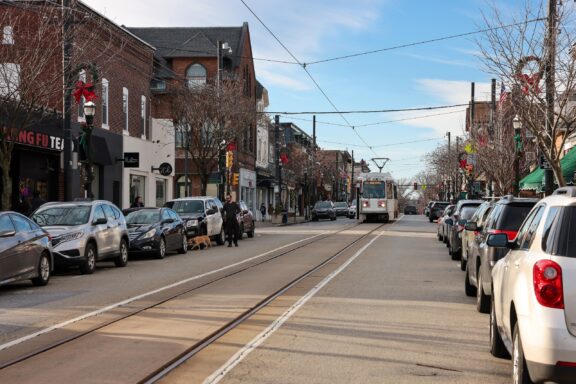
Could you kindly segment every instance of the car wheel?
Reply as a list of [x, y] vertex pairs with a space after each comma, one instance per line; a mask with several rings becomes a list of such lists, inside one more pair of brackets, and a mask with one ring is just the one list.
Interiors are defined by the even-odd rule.
[[255, 224], [253, 221], [251, 229], [252, 228], [249, 232], [247, 232], [248, 239], [249, 238], [253, 238], [255, 233]]
[[31, 280], [34, 286], [46, 286], [50, 278], [50, 271], [51, 269], [49, 257], [46, 253], [42, 253], [38, 265], [38, 271], [37, 269], [38, 276], [32, 279]]
[[97, 257], [97, 251], [95, 245], [92, 243], [88, 243], [85, 250], [85, 259], [80, 266], [80, 272], [83, 274], [92, 274], [95, 269], [95, 264]]
[[116, 267], [124, 267], [127, 265], [128, 261], [128, 244], [126, 240], [122, 239], [120, 244], [119, 255], [115, 260], [114, 262]]
[[166, 254], [166, 243], [164, 237], [161, 237], [159, 242], [159, 246], [156, 254], [156, 258], [160, 259], [164, 259]]
[[513, 366], [512, 379], [514, 384], [533, 384], [533, 382], [530, 378], [527, 367], [527, 364], [524, 356], [522, 344], [521, 339], [519, 332], [518, 323], [516, 323], [514, 328], [513, 337], [513, 353], [512, 360]]
[[437, 232], [437, 237], [438, 241], [442, 241], [443, 239], [443, 237], [438, 233]]
[[477, 278], [478, 284], [476, 297], [477, 299], [476, 307], [479, 313], [489, 313], [490, 309], [490, 297], [484, 293], [483, 289], [482, 280], [482, 269], [480, 264], [478, 269]]
[[216, 243], [219, 245], [224, 245], [225, 241], [224, 234], [224, 229], [225, 228], [221, 227], [221, 230], [219, 234], [216, 238]]
[[450, 247], [450, 251], [449, 252], [452, 260], [460, 260], [461, 258], [461, 252], [460, 250], [452, 251]]
[[181, 243], [181, 248], [178, 249], [178, 253], [183, 254], [187, 253], [188, 247], [187, 237], [186, 236], [184, 232], [181, 233], [182, 238]]
[[240, 225], [240, 228], [238, 236], [238, 240], [242, 240], [243, 239], [244, 229], [245, 231], [244, 226], [244, 225], [242, 222]]
[[470, 279], [468, 265], [466, 265], [465, 271], [466, 269], [465, 276], [465, 291], [466, 295], [472, 297], [476, 295], [476, 287], [475, 287], [470, 283]]
[[495, 308], [495, 304], [493, 300], [491, 300], [490, 323], [490, 352], [494, 357], [501, 358], [510, 358], [510, 354], [506, 348], [504, 343], [498, 330], [496, 319]]
[[460, 267], [461, 271], [465, 271], [466, 269], [467, 260], [466, 260], [462, 257], [461, 256], [460, 263]]

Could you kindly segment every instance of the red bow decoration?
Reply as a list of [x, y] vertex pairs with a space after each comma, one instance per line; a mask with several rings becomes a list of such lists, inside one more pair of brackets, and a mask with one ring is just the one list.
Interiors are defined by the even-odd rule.
[[466, 168], [467, 164], [467, 160], [465, 159], [463, 159], [459, 161], [460, 168]]
[[286, 153], [282, 153], [280, 156], [280, 162], [283, 164], [287, 164], [289, 159], [288, 158], [287, 154]]
[[232, 151], [236, 150], [237, 147], [236, 146], [235, 142], [231, 142], [229, 143], [228, 143], [226, 147], [226, 151]]
[[540, 92], [539, 86], [538, 85], [540, 80], [540, 76], [538, 73], [534, 74], [531, 77], [530, 75], [521, 73], [517, 75], [517, 77], [524, 85], [522, 88], [523, 94], [527, 94], [532, 88], [535, 94]]
[[91, 83], [85, 83], [80, 80], [76, 82], [75, 89], [73, 95], [77, 103], [80, 103], [81, 98], [84, 97], [87, 102], [93, 100], [97, 97], [94, 91], [94, 85]]

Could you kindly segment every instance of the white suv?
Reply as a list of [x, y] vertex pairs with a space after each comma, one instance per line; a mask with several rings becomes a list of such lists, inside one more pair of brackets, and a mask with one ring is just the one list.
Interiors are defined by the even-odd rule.
[[190, 238], [200, 235], [207, 235], [214, 240], [219, 245], [223, 245], [225, 240], [224, 235], [223, 221], [221, 213], [223, 205], [217, 197], [204, 196], [189, 197], [179, 198], [166, 202], [164, 206], [173, 209], [181, 218], [185, 224], [187, 237]]
[[492, 294], [490, 338], [491, 352], [495, 357], [507, 357], [512, 354], [513, 366], [513, 383], [547, 382], [576, 383], [576, 278], [576, 190], [576, 186], [557, 189], [553, 195], [538, 202], [527, 216], [514, 240], [508, 241], [506, 234], [490, 234], [487, 245], [495, 247], [507, 247], [511, 250], [494, 265], [492, 272]]

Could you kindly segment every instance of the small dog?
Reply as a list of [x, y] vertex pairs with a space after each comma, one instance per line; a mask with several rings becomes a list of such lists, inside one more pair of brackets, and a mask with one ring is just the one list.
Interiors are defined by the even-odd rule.
[[199, 249], [203, 249], [209, 247], [211, 247], [211, 241], [208, 235], [200, 235], [192, 238], [188, 240], [188, 244], [189, 250], [192, 250], [197, 248]]

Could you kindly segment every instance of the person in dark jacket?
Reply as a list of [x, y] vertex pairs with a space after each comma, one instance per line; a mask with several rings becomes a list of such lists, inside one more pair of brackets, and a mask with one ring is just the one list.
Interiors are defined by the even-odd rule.
[[226, 237], [228, 242], [228, 247], [232, 247], [232, 242], [234, 242], [235, 246], [238, 246], [238, 242], [239, 224], [236, 216], [240, 213], [240, 208], [238, 204], [232, 200], [231, 194], [227, 194], [225, 203], [223, 207], [223, 217], [225, 228]]
[[137, 195], [134, 201], [131, 206], [131, 208], [135, 208], [144, 207], [144, 205], [142, 201], [142, 197]]
[[40, 195], [38, 191], [34, 191], [33, 194], [33, 198], [31, 202], [31, 210], [34, 211], [46, 202]]

